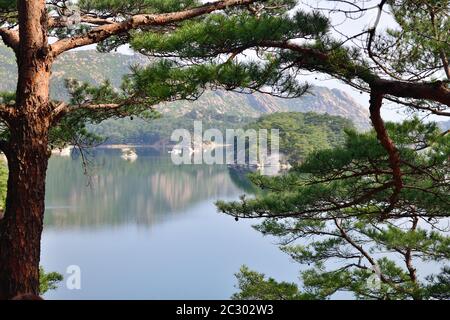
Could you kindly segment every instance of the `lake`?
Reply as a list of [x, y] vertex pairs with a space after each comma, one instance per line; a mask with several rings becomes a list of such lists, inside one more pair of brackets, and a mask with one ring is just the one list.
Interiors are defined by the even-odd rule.
[[56, 271], [67, 277], [66, 269], [73, 264], [81, 268], [81, 290], [69, 290], [64, 280], [57, 289], [47, 293], [45, 299], [228, 299], [236, 290], [235, 274], [243, 264], [279, 280], [296, 281], [299, 273], [299, 266], [292, 262], [288, 256], [279, 250], [274, 239], [264, 237], [252, 228], [256, 221], [235, 221], [233, 217], [218, 213], [214, 204], [216, 200], [234, 200], [243, 194], [251, 194], [252, 188], [245, 179], [221, 165], [173, 165], [168, 155], [158, 153], [150, 149], [139, 152], [140, 156], [134, 163], [121, 159], [120, 152], [112, 150], [97, 152], [90, 160], [87, 175], [83, 169], [81, 158], [52, 157], [49, 165], [47, 185], [45, 228], [42, 241], [41, 264], [47, 272]]

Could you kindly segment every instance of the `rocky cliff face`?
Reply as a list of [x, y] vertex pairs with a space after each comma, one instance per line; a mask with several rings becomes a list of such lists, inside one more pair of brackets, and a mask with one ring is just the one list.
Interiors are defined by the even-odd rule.
[[354, 99], [344, 92], [339, 90], [322, 87], [313, 87], [311, 92], [299, 98], [293, 99], [284, 99], [259, 93], [255, 93], [250, 95], [231, 92], [218, 91], [205, 93], [198, 101], [192, 102], [177, 102], [163, 105], [158, 108], [163, 113], [170, 113], [180, 115], [190, 115], [196, 119], [207, 117], [213, 114], [226, 116], [251, 117], [256, 118], [262, 115], [278, 112], [313, 112], [321, 114], [326, 114], [338, 116], [351, 120], [357, 128], [366, 129], [369, 127], [369, 115], [367, 110], [356, 102]]
[[350, 95], [343, 91], [335, 89], [330, 89], [323, 87], [314, 87], [311, 94], [307, 94], [299, 99], [289, 100], [285, 100], [279, 103], [285, 104], [290, 111], [307, 112], [326, 113], [339, 116], [352, 120], [355, 125], [360, 128], [365, 128], [369, 127], [369, 114], [367, 109], [357, 103]]
[[[367, 128], [369, 124], [368, 111], [343, 91], [321, 87], [314, 87], [309, 94], [297, 99], [283, 99], [258, 93], [250, 95], [224, 91], [206, 92], [198, 101], [190, 102], [181, 101], [158, 106], [163, 113], [169, 113], [176, 116], [189, 115], [198, 119], [212, 116], [217, 117], [224, 116], [251, 117], [255, 118], [265, 114], [290, 111], [303, 112], [313, 112], [341, 116], [351, 120], [358, 128], [363, 129]], [[64, 79], [72, 78], [96, 84], [109, 79], [114, 86], [119, 87], [123, 76], [129, 72], [129, 65], [142, 65], [148, 63], [148, 59], [139, 55], [124, 55], [116, 53], [101, 54], [94, 50], [69, 52], [63, 55], [54, 65], [51, 93], [54, 99], [64, 100], [68, 98], [64, 85]], [[10, 49], [0, 45], [0, 91], [13, 91], [16, 85], [17, 73], [14, 55]]]

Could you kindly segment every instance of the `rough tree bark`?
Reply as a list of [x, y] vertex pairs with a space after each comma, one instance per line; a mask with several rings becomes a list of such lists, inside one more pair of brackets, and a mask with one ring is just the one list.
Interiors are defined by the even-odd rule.
[[5, 214], [0, 223], [0, 253], [1, 257], [0, 270], [0, 299], [10, 299], [20, 294], [39, 294], [39, 277], [40, 243], [43, 226], [45, 190], [45, 179], [48, 160], [47, 137], [47, 128], [39, 123], [24, 121], [16, 125], [7, 154], [9, 171], [8, 189]]
[[48, 134], [50, 126], [49, 84], [51, 63], [48, 52], [47, 22], [47, 14], [45, 0], [37, 1], [18, 1], [20, 43], [16, 52], [19, 74], [16, 94], [17, 98], [14, 116], [7, 120], [10, 131], [10, 139], [4, 150], [8, 160], [9, 174], [5, 216], [0, 221], [0, 298], [9, 299], [19, 294], [39, 294], [39, 277], [40, 243], [43, 225], [45, 190], [45, 179], [49, 155], [48, 146]]
[[400, 165], [401, 161], [400, 154], [394, 143], [390, 138], [381, 115], [381, 111], [383, 100], [383, 94], [374, 89], [372, 89], [370, 97], [370, 108], [369, 108], [372, 125], [377, 135], [377, 137], [381, 144], [388, 153], [389, 162], [392, 172], [394, 187], [393, 192], [389, 200], [389, 205], [385, 208], [381, 219], [386, 218], [389, 213], [394, 209], [399, 199], [403, 186], [402, 173]]

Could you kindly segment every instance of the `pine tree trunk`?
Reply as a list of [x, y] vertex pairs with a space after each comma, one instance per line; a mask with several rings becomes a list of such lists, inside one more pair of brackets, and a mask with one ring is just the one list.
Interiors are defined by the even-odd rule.
[[10, 299], [20, 294], [39, 294], [39, 277], [40, 243], [43, 226], [45, 191], [45, 180], [48, 161], [47, 136], [46, 132], [40, 132], [39, 128], [31, 128], [26, 125], [14, 130], [17, 135], [12, 138], [8, 156], [9, 176], [5, 215], [0, 221], [0, 299]]
[[10, 137], [5, 153], [8, 160], [9, 174], [7, 188], [6, 210], [3, 217], [0, 221], [0, 299], [9, 299], [21, 294], [39, 294], [39, 272], [40, 246], [45, 206], [45, 182], [49, 156], [48, 139], [51, 119], [48, 97], [48, 91], [50, 74], [48, 65], [51, 63], [45, 60], [33, 59], [31, 65], [22, 64], [28, 70], [19, 76], [17, 117], [9, 122], [10, 132]]
[[0, 299], [9, 299], [21, 294], [39, 294], [39, 274], [40, 246], [45, 206], [45, 181], [49, 155], [48, 140], [51, 118], [51, 107], [49, 103], [49, 91], [50, 71], [53, 60], [49, 48], [47, 34], [47, 13], [45, 0], [18, 0], [19, 24], [20, 43], [16, 54], [18, 65], [18, 82], [16, 94], [16, 113], [8, 121], [10, 136], [5, 152], [8, 159], [9, 174], [6, 204], [6, 209], [3, 217], [0, 221]]

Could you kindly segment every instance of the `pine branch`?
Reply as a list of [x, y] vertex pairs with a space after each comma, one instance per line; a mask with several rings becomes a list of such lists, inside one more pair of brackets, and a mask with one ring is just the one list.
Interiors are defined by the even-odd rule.
[[8, 122], [13, 119], [16, 115], [16, 109], [8, 105], [0, 104], [0, 118], [4, 120], [6, 122]]
[[402, 172], [400, 166], [401, 161], [399, 152], [394, 143], [389, 136], [380, 113], [383, 99], [383, 95], [376, 90], [372, 90], [371, 95], [369, 112], [372, 124], [377, 134], [378, 139], [388, 154], [390, 166], [392, 170], [392, 174], [394, 182], [394, 190], [389, 200], [389, 205], [382, 214], [382, 218], [384, 219], [388, 213], [392, 211], [399, 200], [400, 193], [403, 187]]
[[442, 108], [436, 107], [426, 106], [401, 100], [392, 96], [386, 96], [385, 99], [402, 105], [413, 109], [421, 110], [426, 111], [439, 116], [443, 116], [450, 117], [450, 112], [445, 111], [445, 109], [440, 109]]
[[[79, 22], [81, 23], [100, 26], [107, 25], [115, 24], [115, 22], [107, 19], [105, 18], [94, 17], [86, 15], [85, 16], [81, 16]], [[67, 27], [67, 23], [68, 22], [63, 19], [65, 17], [50, 17], [49, 20], [49, 28], [60, 28]]]
[[162, 14], [141, 14], [133, 16], [127, 21], [110, 24], [98, 27], [90, 31], [83, 35], [64, 39], [58, 41], [50, 46], [54, 57], [56, 57], [62, 53], [69, 50], [80, 47], [98, 43], [107, 39], [112, 36], [118, 35], [141, 27], [150, 26], [163, 26], [171, 23], [178, 22], [190, 19], [216, 11], [225, 9], [230, 7], [251, 4], [257, 0], [224, 0], [205, 4], [198, 7], [182, 11]]
[[52, 122], [54, 126], [57, 123], [65, 116], [70, 113], [78, 110], [95, 111], [115, 111], [128, 104], [129, 102], [128, 100], [127, 102], [102, 104], [86, 103], [78, 105], [71, 105], [63, 102], [58, 105], [53, 109], [52, 116]]
[[0, 28], [0, 36], [3, 41], [6, 45], [14, 50], [16, 55], [19, 49], [19, 32], [16, 30], [14, 30], [6, 28]]
[[393, 80], [388, 80], [377, 78], [368, 84], [374, 89], [384, 94], [386, 94], [401, 98], [407, 98], [419, 100], [427, 100], [441, 103], [449, 107], [450, 107], [450, 90], [447, 82], [442, 81], [426, 82], [422, 82], [416, 83]]
[[[391, 95], [399, 98], [422, 99], [441, 103], [450, 107], [450, 90], [447, 82], [442, 81], [424, 82], [415, 82], [417, 83], [395, 80], [390, 80], [382, 79], [366, 70], [365, 73], [359, 72], [355, 72], [355, 66], [346, 62], [343, 62], [333, 67], [344, 69], [369, 85], [373, 89], [384, 95]], [[335, 63], [332, 59], [329, 53], [306, 47], [292, 42], [270, 41], [262, 41], [257, 46], [287, 49], [301, 54], [310, 59], [314, 59], [319, 62], [327, 64]], [[302, 64], [297, 65], [301, 68]]]
[[[121, 110], [121, 109], [130, 105], [144, 103], [135, 97], [131, 97], [116, 103], [96, 103], [92, 101], [87, 101], [78, 105], [73, 105], [63, 102], [60, 103], [53, 108], [51, 119], [53, 125], [57, 124], [63, 117], [71, 113], [82, 110], [84, 111], [99, 112], [114, 112], [120, 116], [127, 116], [131, 114], [125, 110]], [[146, 109], [148, 110], [152, 110], [151, 106]]]
[[335, 225], [340, 232], [342, 236], [346, 241], [349, 244], [362, 254], [368, 261], [379, 278], [381, 282], [385, 283], [395, 290], [399, 292], [406, 293], [404, 294], [410, 295], [411, 293], [403, 288], [403, 287], [394, 282], [381, 272], [378, 264], [372, 256], [362, 246], [357, 243], [350, 237], [346, 231], [341, 225], [338, 219], [334, 219]]

